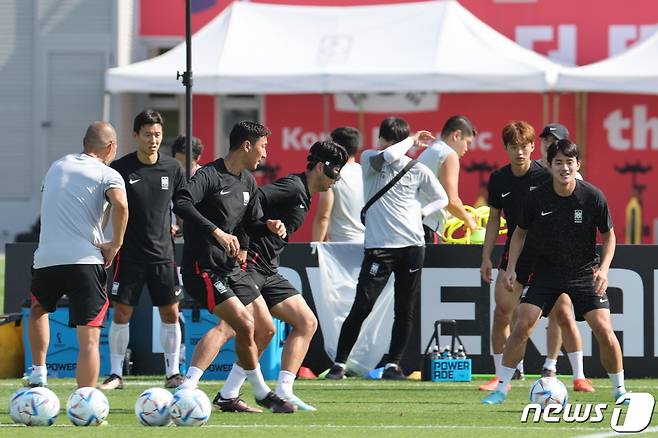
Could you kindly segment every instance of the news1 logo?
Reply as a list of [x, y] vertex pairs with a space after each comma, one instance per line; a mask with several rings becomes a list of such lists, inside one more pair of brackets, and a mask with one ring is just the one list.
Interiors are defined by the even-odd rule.
[[[556, 404], [549, 405], [544, 409], [538, 404], [528, 404], [524, 408], [520, 419], [521, 423], [538, 423], [542, 421], [546, 423], [558, 423], [562, 421], [569, 423], [600, 423], [606, 418], [607, 403], [591, 404], [572, 404], [568, 403], [563, 406]], [[646, 393], [629, 393], [620, 396], [616, 401], [615, 405], [623, 405], [628, 404], [623, 422], [621, 419], [623, 411], [622, 406], [613, 408], [610, 424], [611, 428], [616, 432], [633, 433], [640, 432], [647, 428], [651, 421], [655, 405], [655, 400], [652, 394]], [[531, 418], [530, 411], [534, 411]]]

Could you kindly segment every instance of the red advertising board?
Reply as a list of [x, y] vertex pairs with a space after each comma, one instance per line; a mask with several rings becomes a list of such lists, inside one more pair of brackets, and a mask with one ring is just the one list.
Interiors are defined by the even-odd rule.
[[[426, 96], [368, 97], [376, 102], [361, 115], [349, 105], [349, 96], [332, 96], [324, 114], [322, 95], [267, 96], [265, 100], [266, 123], [272, 131], [268, 153], [268, 165], [277, 169], [278, 176], [303, 170], [308, 147], [330, 129], [343, 125], [355, 126], [364, 132], [365, 147], [372, 147], [376, 136], [376, 128], [383, 117], [394, 114], [408, 120], [414, 129], [440, 130], [443, 121], [452, 114], [463, 113], [471, 118], [480, 132], [476, 143], [463, 159], [459, 193], [466, 203], [473, 205], [481, 194], [481, 185], [488, 175], [466, 170], [505, 164], [505, 157], [499, 137], [502, 126], [511, 120], [524, 119], [540, 130], [543, 120], [543, 96], [536, 94], [443, 94]], [[658, 97], [614, 94], [592, 94], [588, 96], [585, 132], [576, 133], [576, 113], [574, 95], [560, 95], [559, 121], [566, 125], [575, 137], [586, 138], [586, 179], [599, 186], [608, 197], [619, 241], [624, 242], [628, 222], [638, 224], [645, 242], [654, 242], [654, 223], [658, 223], [658, 205], [647, 201], [656, 197], [655, 175], [658, 163]], [[585, 0], [460, 0], [461, 4], [497, 30], [521, 44], [564, 64], [582, 65], [606, 58], [622, 51], [631, 44], [648, 36], [658, 28], [658, 11], [653, 0], [604, 1]], [[140, 33], [141, 37], [180, 36], [184, 34], [184, 2], [176, 0], [140, 0]], [[195, 31], [223, 10], [230, 2], [226, 0], [192, 0]], [[260, 3], [339, 6], [406, 2], [385, 0], [267, 0]], [[215, 120], [213, 98], [208, 97], [195, 104], [195, 126], [212, 126]], [[310, 240], [310, 219], [292, 240], [301, 241]], [[477, 59], [473, 59], [473, 68], [477, 70]], [[416, 108], [409, 104], [409, 99], [417, 103]], [[637, 209], [639, 203], [642, 207], [641, 215]], [[212, 137], [203, 141], [212, 144]], [[215, 131], [209, 128], [208, 137]], [[550, 120], [554, 113], [550, 107]]]

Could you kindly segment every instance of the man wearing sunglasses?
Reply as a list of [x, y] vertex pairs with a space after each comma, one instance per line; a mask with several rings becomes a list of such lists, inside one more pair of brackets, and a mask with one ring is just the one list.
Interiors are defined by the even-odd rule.
[[[334, 364], [327, 375], [327, 379], [343, 379], [346, 374], [345, 364], [360, 332], [363, 323], [372, 310], [391, 274], [395, 273], [394, 298], [394, 319], [390, 346], [382, 379], [405, 379], [399, 363], [411, 335], [415, 306], [419, 293], [425, 245], [422, 217], [448, 206], [447, 194], [432, 171], [421, 163], [415, 163], [394, 185], [373, 203], [365, 215], [365, 249], [357, 286], [355, 301], [341, 329]], [[411, 137], [408, 123], [400, 118], [390, 117], [381, 122], [379, 135], [380, 150], [368, 150], [363, 152], [361, 159], [364, 183], [364, 199], [369, 200], [385, 187], [410, 163], [411, 159], [405, 155], [413, 145], [425, 146], [435, 138], [428, 131], [420, 131]], [[427, 195], [431, 202], [421, 209], [420, 193]]]

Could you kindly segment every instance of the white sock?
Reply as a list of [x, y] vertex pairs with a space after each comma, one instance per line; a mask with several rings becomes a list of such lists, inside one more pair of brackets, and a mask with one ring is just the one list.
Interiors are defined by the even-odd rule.
[[622, 370], [616, 374], [608, 373], [612, 383], [613, 391], [613, 395], [616, 395], [618, 393], [625, 393], [626, 391], [624, 380], [624, 371]]
[[47, 369], [46, 365], [36, 365], [32, 364], [32, 370], [31, 375], [34, 376], [38, 376], [43, 377], [47, 376]]
[[498, 378], [500, 375], [500, 369], [502, 365], [502, 362], [503, 354], [497, 354], [493, 353], [493, 358], [495, 369], [495, 373]]
[[256, 399], [261, 400], [265, 398], [271, 390], [267, 385], [261, 372], [259, 364], [257, 364], [256, 368], [252, 370], [244, 370], [247, 377], [252, 386], [252, 390], [254, 395]]
[[166, 372], [166, 378], [180, 373], [179, 366], [181, 335], [180, 324], [177, 322], [171, 324], [161, 323], [160, 334], [161, 343], [164, 353]]
[[577, 351], [573, 352], [567, 354], [572, 368], [573, 380], [580, 379], [584, 379], [585, 377], [583, 367], [583, 351]]
[[235, 398], [239, 396], [239, 392], [247, 377], [244, 369], [236, 363], [234, 363], [225, 383], [220, 392], [220, 395], [222, 399], [226, 400]]
[[501, 392], [506, 395], [508, 392], [508, 386], [515, 372], [515, 368], [510, 368], [505, 366], [501, 364], [500, 370], [499, 381], [498, 385], [496, 390]]
[[281, 370], [279, 374], [276, 389], [275, 391], [277, 395], [283, 398], [290, 398], [293, 394], [293, 386], [296, 376], [295, 374], [285, 370]]
[[518, 364], [516, 368], [520, 373], [524, 373], [524, 369], [523, 360], [521, 360]]
[[187, 372], [184, 381], [178, 388], [185, 389], [192, 389], [197, 388], [199, 380], [202, 376], [204, 371], [202, 369], [192, 366], [187, 370]]
[[[549, 370], [556, 372], [557, 371], [556, 367], [557, 361], [557, 359], [551, 359], [547, 356], [544, 363], [543, 368]], [[581, 353], [581, 361], [582, 359], [582, 351]]]
[[110, 327], [108, 340], [110, 349], [111, 373], [120, 376], [123, 374], [123, 367], [125, 355], [129, 343], [130, 333], [130, 323], [122, 324], [112, 322]]
[[347, 368], [346, 367], [345, 363], [340, 363], [337, 362], [333, 364], [336, 365], [342, 368], [343, 369]]

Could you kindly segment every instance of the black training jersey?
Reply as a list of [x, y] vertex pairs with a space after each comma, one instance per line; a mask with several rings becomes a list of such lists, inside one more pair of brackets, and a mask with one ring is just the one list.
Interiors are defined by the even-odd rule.
[[259, 189], [258, 194], [263, 211], [263, 221], [270, 219], [279, 219], [284, 223], [288, 236], [284, 239], [272, 233], [251, 238], [248, 251], [248, 262], [264, 273], [269, 274], [275, 273], [279, 265], [279, 256], [287, 244], [289, 236], [301, 226], [310, 207], [311, 201], [305, 173], [291, 174]]
[[111, 166], [121, 174], [125, 182], [129, 212], [129, 216], [123, 244], [120, 253], [121, 259], [143, 263], [157, 263], [170, 262], [174, 259], [173, 244], [171, 233], [171, 203], [175, 195], [182, 187], [185, 181], [182, 169], [178, 161], [160, 153], [157, 162], [151, 165], [140, 162], [135, 151], [113, 162]]
[[535, 237], [541, 240], [542, 248], [539, 253], [538, 262], [535, 266], [535, 277], [571, 278], [575, 275], [587, 271], [591, 272], [596, 256], [595, 250], [597, 229], [602, 233], [608, 232], [613, 226], [606, 199], [601, 191], [587, 182], [577, 180], [574, 192], [569, 197], [562, 197], [555, 193], [552, 182], [544, 184], [527, 197], [522, 210], [518, 224], [522, 229], [532, 228], [530, 234], [539, 233]]
[[509, 242], [518, 222], [523, 203], [528, 194], [552, 178], [550, 172], [542, 165], [536, 161], [532, 161], [529, 170], [522, 176], [516, 176], [512, 173], [512, 169], [510, 164], [498, 169], [491, 174], [488, 185], [488, 203], [490, 207], [502, 210], [507, 223], [508, 232], [507, 237], [508, 242]]
[[243, 223], [247, 231], [257, 236], [266, 231], [265, 224], [259, 221], [262, 214], [255, 179], [248, 171], [242, 170], [240, 175], [233, 175], [226, 168], [223, 159], [219, 159], [198, 170], [192, 178], [177, 195], [174, 202], [174, 210], [184, 221], [183, 229], [184, 237], [183, 266], [189, 268], [197, 266], [201, 269], [209, 269], [220, 272], [230, 273], [237, 265], [235, 259], [228, 256], [225, 250], [211, 234], [217, 228], [232, 235], [239, 224]]

